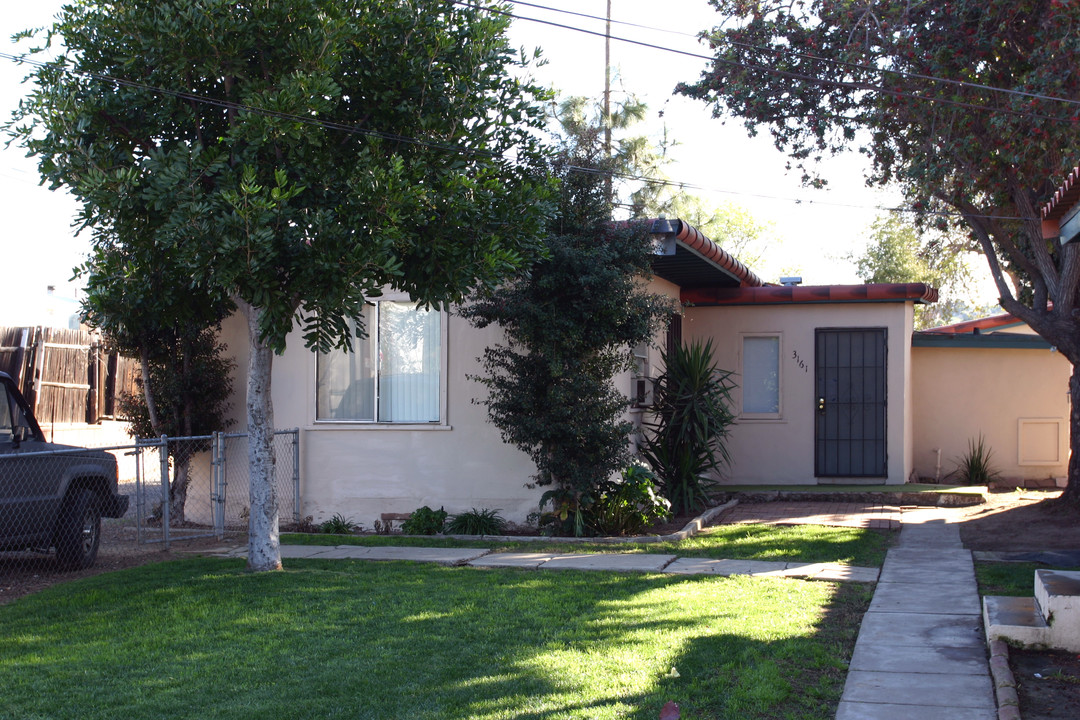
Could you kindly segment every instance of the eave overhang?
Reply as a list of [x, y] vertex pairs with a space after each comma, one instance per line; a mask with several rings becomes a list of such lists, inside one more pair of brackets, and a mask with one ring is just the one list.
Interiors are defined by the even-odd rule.
[[684, 305], [703, 306], [736, 305], [762, 305], [901, 302], [932, 303], [938, 300], [938, 290], [924, 283], [881, 283], [877, 284], [812, 286], [775, 286], [728, 288], [704, 288], [685, 290], [680, 294]]
[[731, 288], [764, 286], [765, 282], [748, 268], [697, 229], [681, 220], [660, 218], [651, 222], [651, 231], [658, 251], [651, 262], [654, 276], [670, 281], [683, 289], [692, 288], [719, 287]]

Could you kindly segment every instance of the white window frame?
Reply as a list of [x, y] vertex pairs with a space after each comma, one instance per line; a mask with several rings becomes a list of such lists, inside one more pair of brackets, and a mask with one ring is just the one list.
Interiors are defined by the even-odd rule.
[[[373, 420], [322, 418], [318, 418], [318, 351], [311, 351], [310, 358], [311, 393], [309, 394], [311, 405], [310, 415], [313, 428], [324, 430], [364, 429], [371, 430], [447, 430], [452, 429], [448, 422], [448, 361], [449, 313], [444, 310], [438, 312], [440, 337], [439, 358], [439, 375], [438, 420], [422, 422], [414, 421], [386, 421], [378, 420], [378, 408], [377, 400]], [[374, 304], [386, 302], [395, 303], [404, 303], [413, 302], [407, 294], [396, 292], [385, 292], [382, 296], [367, 301]]]
[[[739, 358], [740, 372], [739, 395], [739, 419], [749, 421], [777, 421], [783, 419], [784, 375], [783, 371], [784, 347], [783, 332], [753, 332], [753, 333], [739, 333]], [[745, 351], [747, 339], [775, 339], [777, 343], [777, 365], [776, 369], [777, 377], [777, 412], [759, 413], [746, 412], [744, 408], [745, 396], [743, 379], [746, 375], [746, 364]]]

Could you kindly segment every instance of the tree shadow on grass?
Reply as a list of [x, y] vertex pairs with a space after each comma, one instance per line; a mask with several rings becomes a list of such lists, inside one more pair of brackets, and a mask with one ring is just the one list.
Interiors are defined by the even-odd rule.
[[[845, 664], [870, 596], [865, 586], [744, 577], [728, 578], [450, 568], [400, 563], [295, 560], [283, 573], [247, 574], [235, 563], [201, 560], [145, 568], [93, 578], [0, 609], [0, 632], [13, 641], [0, 651], [0, 663], [16, 669], [9, 703], [14, 713], [59, 716], [78, 709], [81, 717], [189, 717], [196, 706], [220, 718], [246, 718], [268, 713], [299, 718], [630, 718], [655, 719], [665, 701], [679, 702], [685, 718], [832, 717], [842, 689]], [[32, 634], [11, 632], [34, 619]]]

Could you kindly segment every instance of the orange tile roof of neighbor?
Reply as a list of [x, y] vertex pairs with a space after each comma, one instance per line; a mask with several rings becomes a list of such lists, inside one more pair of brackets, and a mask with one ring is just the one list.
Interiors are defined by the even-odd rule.
[[940, 334], [964, 334], [995, 329], [1019, 323], [1020, 321], [1009, 313], [1003, 313], [995, 315], [927, 329], [921, 332]]

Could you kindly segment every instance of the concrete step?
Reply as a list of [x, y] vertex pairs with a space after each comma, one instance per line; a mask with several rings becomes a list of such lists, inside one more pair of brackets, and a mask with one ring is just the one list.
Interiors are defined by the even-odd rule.
[[1034, 578], [1034, 598], [986, 597], [983, 603], [983, 617], [987, 640], [1001, 639], [1027, 646], [1038, 646], [1080, 653], [1080, 572], [1072, 571], [1036, 570]]
[[1080, 572], [1047, 570], [1040, 569], [1035, 572], [1035, 596], [1036, 604], [1041, 610], [1050, 628], [1051, 642], [1052, 647], [1072, 652], [1080, 652]]
[[987, 596], [983, 599], [983, 620], [987, 642], [999, 639], [1027, 647], [1048, 646], [1050, 641], [1050, 630], [1034, 597], [1017, 597]]

